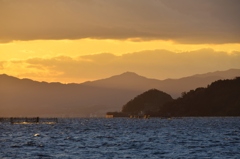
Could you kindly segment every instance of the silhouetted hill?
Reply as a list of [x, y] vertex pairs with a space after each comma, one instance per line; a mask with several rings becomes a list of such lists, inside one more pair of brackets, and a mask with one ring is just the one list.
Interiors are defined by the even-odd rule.
[[156, 89], [151, 89], [137, 96], [133, 99], [131, 100], [123, 106], [122, 111], [124, 113], [134, 114], [138, 114], [141, 112], [148, 113], [146, 114], [151, 114], [151, 112], [155, 112], [159, 111], [160, 107], [162, 107], [164, 104], [173, 100], [171, 96], [163, 92]]
[[[105, 79], [79, 84], [67, 84], [55, 83], [39, 82], [28, 79], [20, 79], [5, 75], [0, 75], [0, 116], [79, 116], [83, 117], [93, 115], [104, 116], [107, 111], [120, 111], [123, 105], [138, 95], [147, 90], [154, 88], [165, 92], [169, 94], [174, 98], [179, 97], [183, 91], [187, 91], [199, 87], [205, 87], [212, 82], [221, 79], [225, 79], [225, 76], [217, 77], [216, 75], [212, 76], [209, 74], [205, 77], [198, 77], [194, 76], [178, 79], [171, 79], [163, 80], [149, 79], [130, 72], [128, 72]], [[240, 75], [240, 70], [236, 71], [232, 78]], [[220, 72], [226, 74], [233, 71], [232, 70]]]
[[162, 107], [160, 111], [160, 115], [164, 116], [168, 115], [175, 116], [240, 116], [240, 77], [230, 80], [219, 80], [213, 83], [206, 88], [198, 88], [182, 94], [182, 96], [174, 101], [167, 104]]

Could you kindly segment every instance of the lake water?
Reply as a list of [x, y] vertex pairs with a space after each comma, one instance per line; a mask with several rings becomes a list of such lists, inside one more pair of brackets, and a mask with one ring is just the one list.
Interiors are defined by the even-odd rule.
[[82, 119], [59, 119], [58, 124], [20, 124], [0, 123], [0, 159], [17, 158], [41, 158], [45, 159], [56, 158], [110, 158], [175, 158], [223, 158], [240, 159], [240, 117], [236, 118], [196, 118], [162, 119], [157, 118], [143, 119], [113, 118], [115, 119], [96, 118]]

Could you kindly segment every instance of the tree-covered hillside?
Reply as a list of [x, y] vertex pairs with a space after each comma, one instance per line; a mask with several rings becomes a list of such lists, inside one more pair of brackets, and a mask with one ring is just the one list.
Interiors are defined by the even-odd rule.
[[165, 105], [164, 104], [173, 100], [171, 96], [168, 94], [163, 92], [156, 89], [151, 89], [139, 95], [133, 99], [123, 106], [122, 111], [124, 113], [137, 114], [141, 112], [147, 112], [149, 113], [154, 112], [158, 112], [161, 106]]
[[232, 80], [221, 80], [214, 82], [206, 88], [199, 88], [190, 91], [186, 93], [182, 93], [182, 97], [179, 98], [171, 102], [164, 105], [159, 112], [159, 116], [164, 116], [168, 115], [175, 116], [240, 116], [240, 76]]

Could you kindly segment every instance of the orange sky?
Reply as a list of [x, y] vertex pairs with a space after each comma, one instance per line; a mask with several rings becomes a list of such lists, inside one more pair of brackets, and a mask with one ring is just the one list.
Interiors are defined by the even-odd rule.
[[194, 1], [188, 0], [175, 0], [171, 1], [165, 0], [138, 0], [138, 2], [130, 0], [97, 0], [81, 1], [55, 0], [51, 1], [43, 0], [38, 0], [34, 1], [28, 0], [13, 0], [9, 1], [0, 1], [0, 15], [2, 15], [0, 25], [0, 74], [7, 74], [21, 78], [29, 78], [41, 81], [80, 82], [104, 78], [127, 71], [132, 71], [148, 77], [161, 79], [170, 78], [177, 78], [194, 74], [240, 67], [240, 23], [238, 19], [240, 15], [239, 1], [235, 0], [228, 1], [222, 0], [198, 0]]
[[216, 51], [223, 51], [229, 53], [236, 51], [240, 51], [240, 44], [185, 44], [175, 43], [171, 41], [163, 41], [159, 40], [147, 41], [141, 41], [119, 40], [108, 40], [86, 39], [82, 39], [78, 40], [42, 40], [20, 41], [16, 41], [8, 43], [4, 43], [0, 44], [0, 61], [9, 60], [21, 60], [35, 57], [48, 58], [64, 55], [68, 56], [73, 57], [84, 55], [104, 53], [112, 53], [116, 55], [120, 55], [130, 53], [147, 50], [165, 49], [166, 50], [173, 51], [179, 53], [187, 51], [191, 51], [206, 48], [210, 48]]

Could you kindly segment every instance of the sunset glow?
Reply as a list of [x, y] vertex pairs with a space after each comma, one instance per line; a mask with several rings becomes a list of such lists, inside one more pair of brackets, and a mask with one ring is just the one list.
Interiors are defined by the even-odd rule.
[[231, 53], [235, 51], [240, 52], [240, 44], [194, 44], [196, 45], [188, 44], [184, 44], [176, 43], [169, 41], [162, 41], [158, 40], [150, 41], [142, 41], [136, 42], [138, 41], [122, 40], [107, 40], [85, 39], [78, 40], [45, 40], [23, 41], [16, 41], [8, 43], [4, 43], [0, 44], [0, 61], [8, 60], [21, 59], [26, 59], [34, 57], [49, 58], [62, 55], [66, 55], [72, 57], [80, 56], [84, 55], [106, 53], [112, 53], [116, 55], [119, 55], [136, 52], [148, 50], [167, 50], [172, 51], [178, 53], [189, 51], [191, 51], [208, 48], [217, 51], [222, 51], [227, 53]]
[[[127, 71], [132, 71], [148, 77], [161, 79], [170, 78], [178, 78], [194, 74], [212, 71], [225, 70], [233, 68], [240, 68], [240, 35], [239, 28], [240, 26], [238, 18], [239, 12], [238, 4], [233, 4], [233, 1], [229, 2], [223, 1], [215, 3], [216, 0], [208, 1], [207, 0], [194, 2], [187, 0], [177, 4], [166, 0], [141, 0], [137, 3], [128, 0], [120, 1], [114, 0], [108, 1], [78, 1], [74, 0], [70, 2], [66, 0], [54, 1], [32, 1], [28, 0], [18, 1], [17, 0], [7, 1], [2, 0], [0, 3], [0, 14], [4, 15], [1, 20], [0, 31], [0, 74], [6, 74], [22, 78], [30, 78], [38, 81], [79, 82], [104, 78]], [[173, 67], [178, 67], [182, 67], [177, 73]], [[205, 60], [214, 65], [205, 64]], [[163, 58], [169, 60], [164, 62]]]

